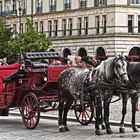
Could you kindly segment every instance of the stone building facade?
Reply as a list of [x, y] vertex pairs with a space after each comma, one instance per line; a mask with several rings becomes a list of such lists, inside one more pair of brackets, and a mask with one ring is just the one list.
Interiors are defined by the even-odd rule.
[[52, 39], [52, 46], [48, 49], [51, 51], [56, 51], [61, 53], [61, 55], [67, 57], [67, 55], [82, 55], [80, 56], [93, 55], [99, 57], [107, 56], [111, 56], [115, 54], [119, 54], [123, 51], [127, 55], [140, 55], [140, 0], [0, 0], [0, 13], [2, 17], [6, 18], [7, 25], [11, 26], [15, 31], [20, 32], [26, 32], [26, 19], [31, 18], [37, 31], [45, 34]]

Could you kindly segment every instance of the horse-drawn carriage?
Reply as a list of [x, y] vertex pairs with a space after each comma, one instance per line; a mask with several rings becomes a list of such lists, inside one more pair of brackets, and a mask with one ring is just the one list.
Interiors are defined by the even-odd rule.
[[[73, 102], [75, 92], [79, 93], [79, 97], [83, 97], [82, 93], [88, 93], [86, 98], [81, 103], [82, 98], [77, 98], [77, 99], [72, 106], [74, 109], [77, 120], [82, 124], [85, 125], [92, 121], [94, 111], [93, 106], [93, 101], [95, 106], [96, 112], [95, 124], [96, 134], [99, 135], [101, 134], [99, 128], [99, 119], [101, 114], [102, 106], [102, 99], [104, 102], [104, 111], [105, 115], [104, 119], [106, 126], [107, 133], [111, 134], [112, 132], [110, 128], [109, 121], [109, 106], [112, 96], [112, 90], [116, 89], [120, 84], [128, 82], [127, 69], [127, 65], [125, 57], [120, 55], [106, 60], [101, 63], [95, 70], [93, 69], [89, 72], [84, 72], [84, 70], [75, 68], [77, 66], [59, 65], [52, 65], [49, 63], [53, 60], [60, 59], [59, 53], [53, 52], [33, 52], [31, 53], [25, 53], [23, 56], [23, 64], [21, 65], [17, 63], [12, 65], [0, 67], [0, 115], [8, 115], [8, 109], [18, 107], [22, 117], [24, 125], [29, 129], [34, 129], [38, 124], [40, 117], [40, 112], [46, 112], [51, 110], [58, 109], [56, 105], [59, 101], [59, 131], [68, 131], [67, 122], [67, 115], [69, 108]], [[132, 66], [135, 64], [131, 64], [130, 67], [134, 67], [129, 71], [131, 80], [138, 78], [133, 76], [134, 73], [137, 74], [135, 69], [140, 68], [139, 63], [137, 68]], [[137, 132], [138, 131], [135, 124], [135, 118], [132, 123], [133, 131]], [[83, 89], [84, 83], [86, 80], [88, 86]], [[137, 105], [134, 103], [133, 108]], [[135, 82], [139, 83], [139, 79]], [[74, 84], [78, 83], [76, 87]], [[133, 118], [136, 116], [133, 114]], [[123, 118], [122, 122], [125, 120]]]
[[[23, 63], [22, 65], [18, 64], [18, 63], [6, 66], [1, 66], [0, 69], [0, 115], [3, 116], [7, 116], [8, 114], [8, 109], [12, 108], [12, 109], [18, 107], [22, 117], [24, 125], [29, 129], [34, 129], [37, 125], [39, 121], [40, 117], [40, 112], [46, 112], [48, 111], [57, 109], [58, 106], [56, 105], [59, 100], [58, 91], [57, 81], [59, 76], [62, 71], [70, 67], [74, 67], [76, 66], [60, 65], [52, 65], [49, 63], [53, 60], [60, 59], [60, 55], [58, 53], [54, 52], [33, 52], [31, 53], [25, 53], [23, 56]], [[87, 103], [85, 103], [84, 107], [84, 111], [80, 109], [80, 103], [79, 105], [77, 101], [75, 106], [74, 104], [76, 117], [81, 124], [87, 124], [92, 121], [93, 115], [93, 106], [92, 106]]]

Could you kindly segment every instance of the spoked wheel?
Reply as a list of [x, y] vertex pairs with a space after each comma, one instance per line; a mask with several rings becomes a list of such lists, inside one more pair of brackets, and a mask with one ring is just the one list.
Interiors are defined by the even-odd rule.
[[40, 112], [39, 103], [38, 99], [35, 94], [31, 93], [27, 94], [23, 99], [21, 108], [21, 112], [24, 125], [29, 129], [33, 129], [38, 125], [40, 117]]
[[84, 102], [83, 107], [82, 106], [80, 103], [80, 101], [75, 101], [75, 105], [74, 109], [75, 115], [79, 123], [83, 125], [89, 125], [87, 124], [91, 123], [92, 120], [94, 115], [94, 108], [92, 103], [88, 102]]

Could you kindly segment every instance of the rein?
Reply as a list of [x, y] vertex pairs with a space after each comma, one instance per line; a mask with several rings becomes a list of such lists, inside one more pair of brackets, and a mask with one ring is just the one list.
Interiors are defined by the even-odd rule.
[[110, 102], [110, 103], [114, 103], [122, 99], [122, 98], [119, 97], [119, 98]]

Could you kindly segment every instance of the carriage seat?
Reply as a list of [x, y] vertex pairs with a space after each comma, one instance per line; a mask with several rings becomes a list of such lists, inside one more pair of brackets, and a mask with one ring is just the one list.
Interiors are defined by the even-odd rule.
[[6, 83], [11, 82], [9, 81], [17, 80], [21, 78], [24, 78], [25, 77], [25, 73], [24, 70], [18, 70], [17, 72], [11, 75], [10, 75], [3, 79], [3, 82]]
[[49, 64], [45, 62], [43, 62], [41, 61], [47, 59], [49, 60], [54, 59], [58, 59], [60, 58], [60, 54], [57, 52], [31, 52], [27, 53], [23, 53], [23, 56], [25, 64], [25, 68], [29, 68], [27, 67], [34, 68], [47, 68]]
[[10, 65], [4, 66], [0, 66], [0, 91], [2, 91], [3, 87], [3, 85], [4, 81], [3, 81], [6, 77], [11, 75], [17, 72], [20, 68], [20, 64], [19, 63], [15, 63]]
[[27, 60], [26, 59], [25, 64], [26, 69], [27, 67], [36, 68], [47, 68], [49, 64], [44, 62], [36, 61]]

